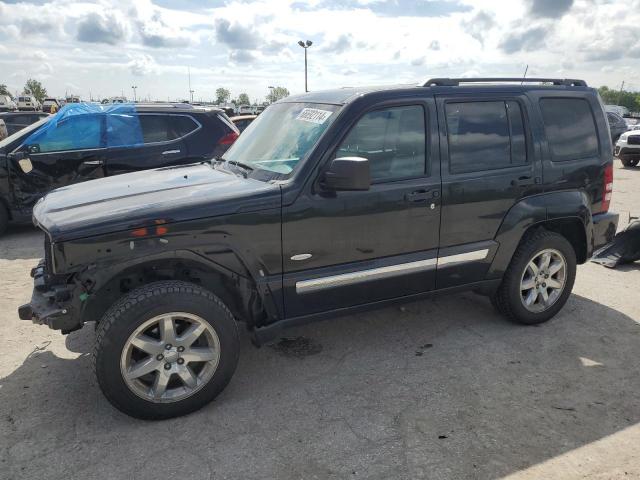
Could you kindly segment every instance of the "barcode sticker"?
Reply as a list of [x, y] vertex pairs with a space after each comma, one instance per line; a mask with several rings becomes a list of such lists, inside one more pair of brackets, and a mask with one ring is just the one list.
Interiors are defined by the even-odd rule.
[[299, 120], [317, 124], [323, 124], [329, 117], [333, 112], [319, 109], [309, 108], [304, 108], [298, 115], [295, 119]]

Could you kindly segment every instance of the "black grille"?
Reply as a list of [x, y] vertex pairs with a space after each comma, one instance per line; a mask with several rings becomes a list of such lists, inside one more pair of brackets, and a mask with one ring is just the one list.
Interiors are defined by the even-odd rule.
[[627, 143], [631, 145], [640, 145], [640, 135], [630, 135], [627, 140]]

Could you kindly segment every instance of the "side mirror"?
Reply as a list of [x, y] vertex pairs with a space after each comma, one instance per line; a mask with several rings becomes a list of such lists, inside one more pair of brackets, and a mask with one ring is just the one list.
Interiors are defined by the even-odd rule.
[[325, 172], [322, 184], [325, 188], [336, 191], [348, 191], [369, 190], [371, 182], [369, 160], [362, 157], [344, 157], [334, 159], [331, 163], [329, 170]]

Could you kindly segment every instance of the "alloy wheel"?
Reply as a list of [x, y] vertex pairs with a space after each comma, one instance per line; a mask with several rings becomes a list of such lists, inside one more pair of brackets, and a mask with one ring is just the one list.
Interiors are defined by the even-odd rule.
[[168, 403], [183, 400], [193, 395], [205, 385], [213, 377], [220, 359], [220, 341], [214, 328], [201, 317], [185, 312], [171, 312], [151, 318], [138, 327], [129, 337], [122, 350], [120, 365], [122, 376], [129, 389], [138, 396], [145, 400], [156, 403]]
[[564, 290], [567, 272], [567, 263], [562, 253], [554, 249], [546, 249], [536, 253], [526, 266], [521, 278], [520, 287], [520, 294], [522, 303], [527, 310], [534, 313], [539, 313], [545, 311], [553, 305], [561, 295]]

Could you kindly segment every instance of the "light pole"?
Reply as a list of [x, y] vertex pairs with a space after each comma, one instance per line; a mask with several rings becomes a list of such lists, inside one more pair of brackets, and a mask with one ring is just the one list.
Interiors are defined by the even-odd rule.
[[297, 43], [304, 49], [305, 61], [305, 92], [308, 92], [307, 79], [307, 50], [313, 43], [312, 41], [308, 40], [306, 40], [306, 42], [301, 40]]
[[268, 86], [268, 87], [270, 90], [270, 96], [269, 100], [270, 100], [269, 104], [272, 104], [274, 101], [274, 96], [273, 92], [275, 87], [273, 86]]
[[138, 102], [137, 101], [137, 96], [136, 91], [138, 87], [135, 85], [134, 84], [131, 88], [133, 89], [134, 97], [134, 103]]

